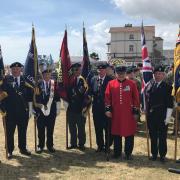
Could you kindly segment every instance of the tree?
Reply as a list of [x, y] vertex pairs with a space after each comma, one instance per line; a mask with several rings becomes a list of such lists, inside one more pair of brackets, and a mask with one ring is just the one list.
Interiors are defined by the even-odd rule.
[[97, 53], [93, 52], [90, 54], [90, 58], [91, 58], [97, 61], [99, 60], [99, 55]]

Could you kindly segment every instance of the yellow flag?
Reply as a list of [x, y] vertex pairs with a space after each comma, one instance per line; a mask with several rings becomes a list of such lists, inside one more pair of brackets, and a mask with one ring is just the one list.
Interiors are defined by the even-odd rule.
[[178, 102], [179, 104], [180, 100], [180, 29], [179, 32], [178, 37], [176, 42], [176, 46], [174, 50], [174, 82], [173, 86], [172, 95], [175, 96], [176, 100], [176, 102]]

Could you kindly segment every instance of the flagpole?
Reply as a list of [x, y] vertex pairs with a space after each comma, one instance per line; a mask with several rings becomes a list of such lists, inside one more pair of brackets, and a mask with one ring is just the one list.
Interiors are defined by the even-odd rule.
[[8, 150], [7, 137], [7, 133], [6, 120], [5, 116], [7, 115], [3, 115], [2, 117], [3, 121], [4, 132], [5, 138], [5, 147], [6, 159], [8, 159]]
[[[37, 69], [37, 51], [35, 45], [35, 33], [34, 26], [32, 23], [32, 37], [34, 52], [34, 71], [35, 83], [35, 87], [37, 87], [37, 71], [36, 73]], [[35, 148], [35, 152], [37, 152], [37, 116], [34, 116], [34, 135], [35, 145], [34, 143]], [[35, 100], [36, 96], [35, 98], [36, 95], [34, 91], [33, 96], [34, 104], [36, 104], [36, 98]]]
[[89, 136], [90, 148], [92, 148], [92, 141], [91, 128], [90, 116], [90, 112], [88, 108], [88, 112], [86, 113], [88, 113], [88, 117], [89, 127]]
[[[146, 71], [144, 72], [143, 70], [143, 75], [142, 88], [143, 102], [145, 113], [145, 122], [146, 134], [147, 144], [147, 148], [148, 158], [150, 158], [150, 151], [149, 146], [150, 148], [149, 141], [149, 132], [147, 118], [147, 114], [146, 99], [145, 86], [151, 79], [152, 78], [152, 69], [150, 61], [148, 65], [147, 61], [146, 63], [143, 63], [143, 68], [147, 67], [146, 66], [150, 69], [151, 69], [151, 71], [146, 72]], [[148, 57], [148, 52], [147, 50], [145, 37], [143, 24], [143, 20], [142, 19], [141, 31], [141, 35], [142, 51], [142, 61], [144, 62]], [[146, 78], [145, 73], [150, 73], [148, 78]]]
[[179, 108], [177, 105], [176, 109], [176, 113], [175, 122], [175, 145], [174, 158], [175, 162], [177, 158], [177, 144], [178, 130], [178, 126], [179, 122], [178, 124], [179, 114]]

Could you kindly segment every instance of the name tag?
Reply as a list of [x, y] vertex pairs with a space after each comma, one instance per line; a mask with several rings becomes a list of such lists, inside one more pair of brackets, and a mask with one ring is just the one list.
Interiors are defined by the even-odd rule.
[[123, 90], [124, 91], [130, 91], [130, 86], [128, 85], [129, 86], [125, 86]]

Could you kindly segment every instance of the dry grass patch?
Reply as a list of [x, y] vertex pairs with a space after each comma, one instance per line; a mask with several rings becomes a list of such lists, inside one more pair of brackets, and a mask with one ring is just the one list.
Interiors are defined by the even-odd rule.
[[[32, 156], [30, 157], [22, 156], [19, 152], [17, 145], [17, 132], [16, 134], [15, 141], [16, 147], [14, 153], [15, 157], [11, 160], [5, 160], [4, 139], [3, 126], [0, 127], [0, 145], [1, 159], [2, 163], [0, 165], [0, 179], [6, 180], [25, 179], [41, 180], [74, 179], [86, 179], [91, 180], [95, 179], [97, 180], [114, 179], [133, 180], [137, 179], [150, 180], [148, 179], [159, 180], [180, 179], [179, 175], [170, 173], [166, 170], [170, 167], [175, 167], [180, 168], [180, 166], [174, 163], [173, 159], [174, 147], [174, 141], [172, 136], [169, 136], [168, 141], [168, 156], [167, 154], [168, 162], [163, 164], [158, 161], [154, 162], [149, 161], [147, 157], [146, 146], [146, 138], [144, 130], [144, 124], [138, 126], [140, 131], [135, 138], [135, 145], [133, 154], [134, 160], [130, 161], [120, 160], [115, 160], [111, 159], [108, 163], [104, 153], [95, 153], [95, 148], [96, 148], [93, 124], [91, 119], [92, 126], [93, 144], [93, 149], [89, 149], [89, 141], [88, 128], [87, 131], [87, 141], [86, 146], [87, 148], [85, 152], [82, 152], [78, 150], [66, 150], [65, 145], [65, 113], [62, 109], [61, 115], [57, 118], [56, 123], [54, 137], [54, 141], [55, 147], [57, 151], [53, 154], [51, 154], [47, 151], [39, 155], [39, 154], [34, 153], [34, 140], [33, 123], [33, 119], [30, 119], [28, 129], [28, 137], [27, 141], [28, 145], [28, 149], [32, 151]], [[178, 152], [180, 156], [180, 147], [178, 144]]]

